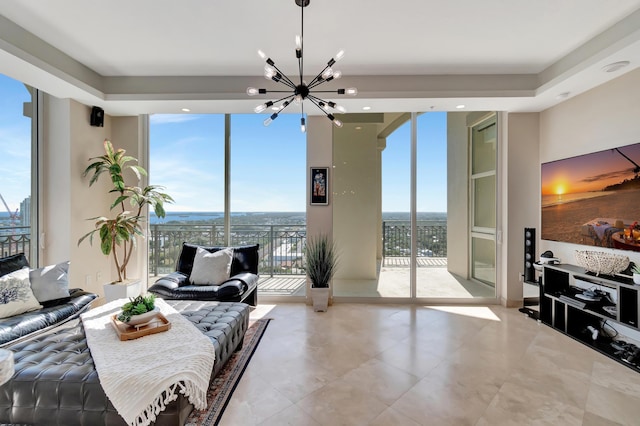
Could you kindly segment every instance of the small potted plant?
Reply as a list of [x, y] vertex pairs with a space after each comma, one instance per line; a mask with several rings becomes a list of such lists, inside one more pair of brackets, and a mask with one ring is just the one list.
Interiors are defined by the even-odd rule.
[[336, 270], [337, 262], [337, 257], [335, 245], [330, 241], [328, 235], [321, 234], [316, 237], [309, 237], [307, 239], [304, 251], [306, 256], [306, 271], [311, 283], [311, 295], [315, 312], [324, 312], [327, 310], [330, 290], [330, 283]]
[[156, 315], [157, 311], [155, 308], [155, 295], [151, 294], [147, 296], [142, 296], [140, 295], [135, 298], [132, 298], [122, 306], [122, 312], [117, 317], [118, 320], [129, 325], [137, 325], [148, 321]]
[[632, 265], [631, 271], [633, 274], [633, 280], [634, 284], [639, 285], [640, 285], [640, 264], [634, 262], [633, 267]]
[[[108, 140], [104, 140], [104, 155], [90, 158], [91, 164], [85, 169], [83, 176], [91, 175], [89, 182], [90, 187], [105, 173], [109, 176], [113, 186], [108, 192], [115, 194], [115, 199], [109, 209], [118, 211], [113, 217], [101, 216], [88, 219], [95, 220], [94, 229], [83, 236], [78, 241], [79, 246], [87, 237], [92, 245], [94, 233], [98, 233], [100, 240], [100, 247], [103, 254], [107, 256], [112, 255], [117, 271], [117, 279], [113, 284], [121, 283], [127, 279], [127, 267], [136, 244], [137, 236], [144, 236], [144, 229], [142, 225], [145, 219], [142, 212], [144, 206], [148, 205], [154, 210], [156, 215], [161, 218], [165, 217], [164, 203], [173, 203], [172, 197], [162, 191], [164, 187], [152, 185], [143, 188], [125, 183], [124, 172], [128, 170], [137, 178], [136, 182], [140, 181], [142, 175], [147, 176], [146, 170], [137, 164], [138, 160], [130, 156], [126, 156], [124, 149], [114, 149], [112, 143]], [[105, 295], [109, 289], [105, 285]]]

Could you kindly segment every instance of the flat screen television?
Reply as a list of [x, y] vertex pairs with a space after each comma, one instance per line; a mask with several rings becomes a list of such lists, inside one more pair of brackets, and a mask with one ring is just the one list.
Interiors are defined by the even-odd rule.
[[627, 250], [640, 251], [640, 143], [638, 143], [541, 164], [541, 238], [547, 240]]

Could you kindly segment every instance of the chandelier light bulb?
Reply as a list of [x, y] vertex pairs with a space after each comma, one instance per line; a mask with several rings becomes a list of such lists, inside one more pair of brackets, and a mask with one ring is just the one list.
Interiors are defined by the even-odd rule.
[[303, 100], [301, 95], [300, 94], [296, 94], [298, 95], [295, 95], [294, 99], [294, 103], [298, 105], [303, 101], [301, 100]]
[[340, 71], [335, 71], [332, 76], [334, 79], [338, 79], [341, 78], [342, 74], [342, 72]]
[[353, 87], [349, 88], [347, 88], [345, 92], [347, 95], [354, 96], [358, 94], [357, 88]]
[[340, 50], [339, 50], [335, 57], [335, 61], [337, 62], [341, 60], [344, 56], [345, 53], [343, 49], [342, 49]]
[[267, 59], [267, 55], [261, 50], [258, 50], [257, 52], [261, 59], [265, 60]]
[[278, 116], [278, 113], [273, 113], [270, 117], [266, 119], [263, 123], [265, 126], [269, 126]]
[[328, 67], [322, 74], [322, 78], [326, 80], [330, 77], [331, 77], [333, 73], [333, 69], [330, 67]]
[[343, 124], [340, 120], [336, 119], [334, 119], [333, 122], [336, 127], [340, 128], [344, 125]]
[[269, 101], [265, 103], [257, 106], [254, 110], [257, 114], [258, 113], [265, 111], [268, 108], [272, 106], [274, 103], [271, 101]]
[[336, 105], [335, 109], [341, 113], [346, 113], [346, 108], [340, 105]]
[[302, 117], [301, 120], [301, 126], [300, 128], [302, 133], [305, 133], [306, 131], [306, 121], [304, 117]]
[[246, 91], [247, 95], [250, 96], [254, 96], [258, 94], [259, 92], [259, 90], [257, 88], [253, 87], [248, 87]]
[[295, 41], [296, 49], [298, 50], [302, 48], [302, 39], [300, 35], [296, 35], [295, 37]]

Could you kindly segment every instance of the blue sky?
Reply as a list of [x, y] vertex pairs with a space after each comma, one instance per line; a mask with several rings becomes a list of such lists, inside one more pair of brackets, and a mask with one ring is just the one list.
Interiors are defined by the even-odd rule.
[[[31, 101], [31, 96], [23, 84], [0, 74], [0, 192], [13, 213], [18, 208], [21, 202], [30, 195], [31, 173], [31, 119], [23, 116], [23, 103]], [[6, 212], [5, 207], [0, 201], [0, 212]]]
[[[231, 124], [231, 177], [232, 211], [304, 211], [306, 207], [306, 135], [299, 131], [299, 114], [283, 114], [267, 128], [263, 124], [265, 114], [232, 115]], [[167, 207], [169, 211], [223, 211], [224, 149], [224, 115], [173, 114], [175, 115], [151, 115], [150, 144], [151, 157], [149, 170], [152, 183], [165, 186], [177, 202]], [[22, 116], [22, 104], [30, 100], [30, 96], [22, 83], [0, 75], [0, 169], [2, 173], [0, 190], [13, 212], [30, 192], [30, 119]], [[446, 112], [421, 114], [418, 119], [418, 212], [446, 212]], [[407, 122], [387, 139], [387, 147], [383, 152], [383, 212], [409, 211], [409, 174], [410, 126]]]
[[[306, 207], [306, 135], [299, 131], [299, 116], [283, 114], [267, 128], [262, 124], [266, 115], [260, 114], [233, 115], [231, 121], [231, 210], [239, 212], [248, 211], [304, 211]], [[177, 201], [167, 208], [171, 211], [223, 211], [224, 115], [199, 115], [177, 114], [172, 115], [152, 115], [151, 120], [150, 140], [151, 148], [150, 174], [153, 184], [163, 185]], [[446, 113], [429, 113], [418, 116], [418, 212], [446, 212]], [[409, 211], [409, 184], [410, 126], [407, 122], [387, 139], [387, 147], [383, 153], [383, 211]]]

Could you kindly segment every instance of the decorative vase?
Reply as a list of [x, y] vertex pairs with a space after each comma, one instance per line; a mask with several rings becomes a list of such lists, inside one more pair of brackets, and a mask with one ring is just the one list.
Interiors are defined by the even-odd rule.
[[329, 292], [330, 289], [327, 287], [321, 288], [315, 287], [311, 287], [310, 292], [311, 290], [311, 295], [313, 303], [313, 307], [315, 312], [326, 312], [328, 308]]
[[633, 280], [634, 284], [639, 285], [640, 285], [640, 273], [633, 273]]

